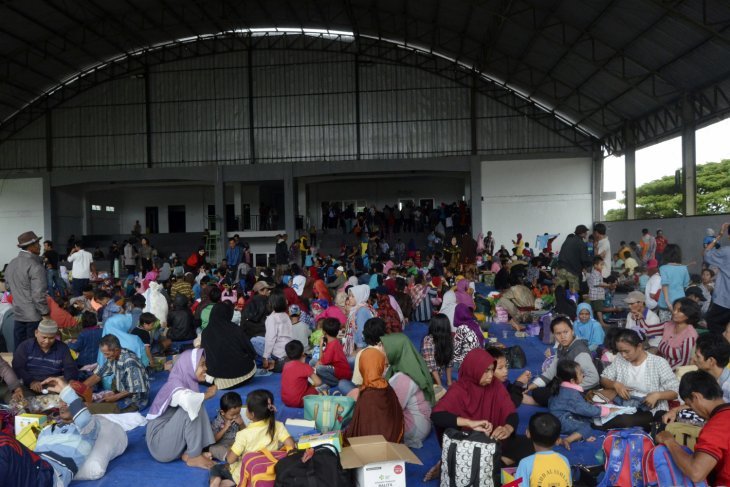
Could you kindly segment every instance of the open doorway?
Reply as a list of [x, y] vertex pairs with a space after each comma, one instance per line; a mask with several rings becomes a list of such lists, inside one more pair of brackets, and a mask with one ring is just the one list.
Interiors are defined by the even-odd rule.
[[186, 213], [184, 205], [169, 205], [168, 208], [168, 219], [169, 233], [186, 233]]
[[145, 226], [147, 234], [154, 234], [159, 233], [159, 214], [158, 207], [145, 207]]

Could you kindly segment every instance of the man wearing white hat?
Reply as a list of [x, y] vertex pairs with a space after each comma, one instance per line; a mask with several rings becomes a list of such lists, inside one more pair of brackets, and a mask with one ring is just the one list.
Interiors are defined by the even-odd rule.
[[46, 300], [47, 288], [47, 281], [46, 270], [40, 256], [41, 249], [40, 244], [41, 238], [31, 231], [18, 235], [18, 246], [20, 251], [17, 257], [10, 261], [5, 272], [5, 279], [9, 286], [13, 301], [13, 309], [15, 321], [14, 332], [14, 350], [25, 340], [34, 336], [34, 332], [42, 318], [50, 317], [50, 311]]

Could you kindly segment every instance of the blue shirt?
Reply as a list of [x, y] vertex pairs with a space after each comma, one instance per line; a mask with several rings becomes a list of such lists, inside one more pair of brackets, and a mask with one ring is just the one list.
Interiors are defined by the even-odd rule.
[[15, 352], [12, 363], [13, 368], [17, 375], [28, 388], [33, 381], [42, 381], [49, 377], [63, 376], [67, 381], [78, 379], [78, 369], [67, 345], [56, 340], [47, 352], [43, 352], [37, 342], [36, 338], [30, 338], [19, 345]]
[[[660, 266], [659, 270], [661, 278], [661, 286], [668, 286], [669, 295], [668, 298], [670, 303], [674, 303], [675, 300], [685, 297], [685, 289], [689, 284], [690, 280], [688, 271], [685, 265], [667, 265]], [[668, 309], [666, 297], [663, 292], [658, 301], [659, 308], [664, 309]]]
[[240, 264], [242, 257], [242, 248], [238, 246], [234, 246], [233, 248], [228, 247], [226, 251], [226, 259], [228, 266], [232, 268], [236, 268]]
[[79, 366], [84, 366], [96, 363], [99, 349], [99, 344], [102, 337], [102, 328], [97, 326], [97, 327], [86, 328], [81, 331], [76, 341], [68, 344], [69, 348], [79, 353], [76, 361]]
[[718, 268], [718, 272], [716, 277], [714, 290], [712, 296], [712, 302], [724, 308], [730, 309], [730, 246], [724, 246], [724, 247], [713, 249], [707, 252], [704, 257], [704, 261], [710, 266], [714, 266]]

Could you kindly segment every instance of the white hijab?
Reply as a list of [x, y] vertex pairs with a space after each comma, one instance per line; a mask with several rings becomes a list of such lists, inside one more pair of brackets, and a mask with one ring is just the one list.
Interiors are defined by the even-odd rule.
[[455, 310], [457, 303], [455, 292], [452, 290], [448, 290], [443, 296], [441, 307], [439, 313], [447, 316], [451, 324], [452, 332], [455, 332], [456, 328], [454, 325], [454, 318]]
[[292, 280], [291, 286], [295, 291], [298, 296], [301, 296], [305, 287], [306, 279], [303, 275], [295, 275]]

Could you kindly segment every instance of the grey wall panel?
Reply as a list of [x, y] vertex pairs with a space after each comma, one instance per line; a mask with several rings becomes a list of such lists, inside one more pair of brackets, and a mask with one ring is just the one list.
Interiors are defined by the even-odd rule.
[[0, 145], [0, 170], [31, 169], [41, 169], [46, 167], [46, 149], [45, 126], [46, 120], [45, 117], [34, 122], [20, 132], [12, 139], [6, 141]]

